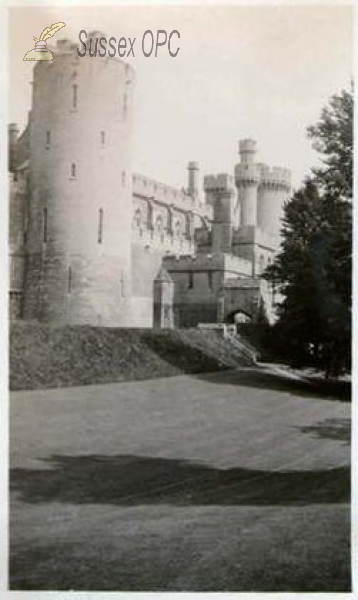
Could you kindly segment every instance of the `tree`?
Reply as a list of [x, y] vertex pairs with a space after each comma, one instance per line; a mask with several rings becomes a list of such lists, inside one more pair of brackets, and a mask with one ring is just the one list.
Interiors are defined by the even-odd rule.
[[342, 198], [350, 200], [352, 196], [353, 184], [353, 114], [354, 104], [352, 83], [350, 91], [342, 91], [340, 95], [335, 95], [331, 98], [328, 106], [323, 109], [319, 122], [315, 125], [308, 127], [308, 136], [313, 142], [313, 146], [323, 157], [324, 167], [312, 169], [318, 183], [329, 193], [333, 195], [337, 194]]
[[281, 250], [273, 264], [266, 270], [265, 277], [277, 287], [282, 295], [282, 301], [278, 308], [278, 319], [275, 329], [277, 340], [285, 349], [285, 355], [297, 365], [314, 364], [325, 369], [327, 376], [337, 375], [350, 364], [351, 326], [351, 277], [352, 221], [351, 204], [353, 172], [353, 98], [351, 93], [343, 91], [341, 95], [333, 96], [328, 107], [323, 109], [320, 121], [317, 125], [308, 128], [308, 134], [317, 150], [323, 154], [323, 167], [313, 170], [313, 174], [285, 206], [282, 232], [283, 240]]

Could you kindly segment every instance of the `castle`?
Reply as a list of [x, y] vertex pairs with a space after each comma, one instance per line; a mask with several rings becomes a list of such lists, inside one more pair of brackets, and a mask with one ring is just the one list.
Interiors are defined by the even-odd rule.
[[271, 263], [280, 245], [280, 222], [283, 206], [290, 193], [290, 170], [276, 167], [271, 169], [255, 160], [256, 144], [253, 140], [242, 140], [239, 145], [240, 160], [233, 174], [205, 175], [202, 186], [198, 162], [189, 162], [187, 188], [181, 190], [132, 172], [132, 145], [134, 70], [120, 58], [78, 57], [77, 45], [61, 39], [54, 50], [54, 60], [35, 63], [33, 76], [32, 105], [27, 125], [21, 136], [15, 123], [9, 126], [10, 228], [10, 316], [56, 324], [83, 324], [126, 327], [188, 327], [203, 323], [255, 320], [263, 310], [271, 321], [274, 317], [274, 301], [272, 289], [259, 275]]

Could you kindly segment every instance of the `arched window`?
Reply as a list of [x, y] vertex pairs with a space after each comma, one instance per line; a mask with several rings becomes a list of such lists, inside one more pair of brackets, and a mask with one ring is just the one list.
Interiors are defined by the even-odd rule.
[[46, 145], [49, 146], [51, 141], [51, 133], [48, 129], [46, 132]]
[[71, 165], [71, 177], [74, 178], [76, 177], [77, 173], [76, 169], [76, 165], [77, 164], [73, 163]]
[[105, 131], [102, 130], [100, 136], [101, 140], [101, 144], [102, 146], [105, 145]]
[[68, 268], [68, 293], [71, 293], [72, 281], [72, 270], [70, 266]]

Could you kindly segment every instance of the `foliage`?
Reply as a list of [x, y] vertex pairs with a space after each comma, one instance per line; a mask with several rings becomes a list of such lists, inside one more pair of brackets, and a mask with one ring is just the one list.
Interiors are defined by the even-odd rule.
[[277, 343], [283, 347], [286, 359], [297, 365], [315, 365], [325, 370], [327, 376], [335, 376], [350, 366], [351, 326], [351, 262], [352, 240], [352, 212], [351, 203], [352, 189], [353, 141], [352, 137], [353, 95], [345, 91], [331, 99], [329, 107], [323, 109], [321, 119], [317, 125], [308, 129], [309, 136], [314, 142], [314, 147], [324, 155], [324, 167], [313, 170], [313, 174], [295, 194], [285, 207], [282, 232], [283, 238], [281, 250], [275, 261], [265, 272], [265, 276], [276, 288], [282, 299], [278, 306], [278, 321], [274, 327]]
[[323, 167], [313, 170], [318, 183], [328, 192], [332, 195], [338, 195], [343, 198], [352, 199], [353, 180], [353, 84], [350, 91], [343, 91], [338, 95], [334, 95], [331, 99], [328, 106], [324, 108], [318, 123], [308, 128], [308, 136], [313, 142], [313, 146], [323, 157]]

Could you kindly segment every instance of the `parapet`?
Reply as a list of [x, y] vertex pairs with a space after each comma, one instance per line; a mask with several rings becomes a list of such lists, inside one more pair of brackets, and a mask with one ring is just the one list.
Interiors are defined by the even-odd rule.
[[222, 173], [217, 175], [208, 175], [204, 176], [204, 189], [206, 193], [212, 192], [217, 193], [234, 192], [235, 188], [234, 183], [234, 178], [230, 175], [226, 173]]
[[251, 154], [255, 154], [257, 150], [257, 143], [255, 140], [251, 139], [244, 139], [239, 141], [239, 153], [242, 154], [247, 154], [247, 153]]
[[188, 170], [199, 170], [199, 163], [196, 161], [190, 161], [188, 164]]
[[260, 178], [260, 186], [265, 187], [271, 188], [284, 189], [288, 191], [291, 189], [291, 171], [288, 169], [280, 167], [274, 167], [270, 168], [265, 164], [257, 164]]

